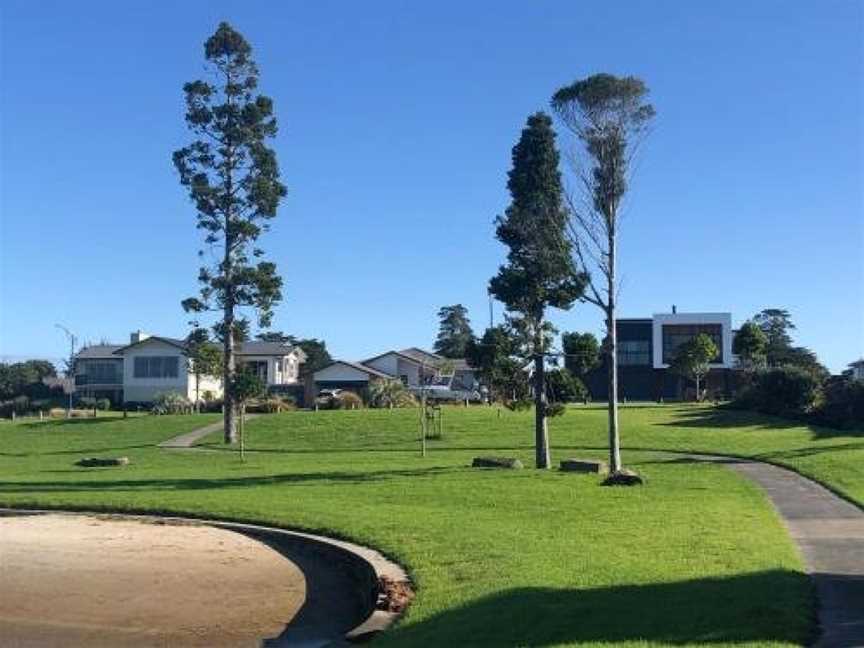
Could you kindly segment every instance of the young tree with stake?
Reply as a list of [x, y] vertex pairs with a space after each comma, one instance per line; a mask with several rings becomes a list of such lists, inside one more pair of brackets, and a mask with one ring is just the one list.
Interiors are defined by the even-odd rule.
[[701, 401], [701, 381], [708, 373], [710, 369], [710, 363], [715, 360], [719, 352], [718, 348], [710, 336], [703, 333], [692, 338], [678, 347], [671, 365], [671, 369], [683, 376], [694, 379], [696, 388], [696, 400]]
[[259, 260], [263, 253], [255, 244], [272, 219], [286, 190], [280, 182], [275, 152], [264, 143], [278, 132], [271, 99], [257, 93], [258, 69], [251, 56], [251, 47], [241, 34], [223, 22], [205, 44], [204, 52], [212, 74], [211, 82], [199, 80], [185, 84], [186, 124], [196, 138], [187, 146], [174, 152], [173, 161], [197, 211], [197, 227], [206, 233], [204, 241], [215, 260], [199, 269], [200, 296], [183, 300], [184, 311], [197, 314], [216, 310], [222, 319], [213, 327], [223, 346], [224, 433], [225, 443], [236, 443], [237, 400], [234, 391], [236, 369], [234, 344], [249, 329], [249, 320], [240, 313], [243, 307], [252, 307], [257, 313], [259, 326], [268, 327], [272, 318], [272, 309], [281, 298], [282, 281], [273, 263]]
[[559, 169], [559, 155], [550, 117], [541, 111], [528, 118], [526, 126], [512, 152], [512, 168], [508, 175], [508, 186], [511, 196], [511, 203], [504, 215], [497, 218], [496, 237], [509, 249], [506, 263], [490, 281], [490, 293], [508, 307], [510, 321], [522, 339], [526, 355], [534, 361], [535, 437], [536, 466], [541, 469], [550, 467], [544, 372], [545, 355], [549, 349], [553, 329], [545, 317], [548, 308], [569, 309], [582, 293], [585, 278], [575, 270], [565, 230], [567, 218]]
[[569, 214], [568, 228], [577, 267], [589, 276], [588, 289], [582, 298], [603, 310], [607, 332], [604, 347], [608, 369], [608, 395], [609, 464], [613, 473], [622, 470], [619, 429], [616, 313], [619, 287], [617, 273], [617, 245], [622, 203], [626, 193], [633, 160], [655, 114], [653, 106], [644, 102], [649, 90], [640, 79], [633, 77], [617, 77], [607, 74], [597, 74], [561, 88], [554, 95], [551, 103], [556, 114], [581, 145], [582, 155], [576, 154], [572, 161], [581, 200], [573, 196], [568, 200]]

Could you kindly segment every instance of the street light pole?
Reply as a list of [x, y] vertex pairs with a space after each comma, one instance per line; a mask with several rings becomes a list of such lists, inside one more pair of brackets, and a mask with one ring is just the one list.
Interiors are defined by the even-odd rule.
[[67, 370], [68, 390], [68, 396], [67, 419], [71, 418], [72, 403], [74, 388], [74, 364], [75, 346], [77, 339], [75, 335], [67, 328], [59, 323], [54, 326], [64, 332], [70, 344], [70, 355]]

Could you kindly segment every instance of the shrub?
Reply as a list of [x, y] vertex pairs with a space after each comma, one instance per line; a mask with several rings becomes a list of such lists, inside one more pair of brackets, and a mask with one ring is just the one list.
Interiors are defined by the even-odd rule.
[[111, 400], [107, 398], [100, 398], [102, 399], [97, 399], [95, 404], [97, 409], [105, 411], [110, 410], [112, 405]]
[[83, 397], [78, 397], [78, 406], [83, 409], [93, 409], [96, 405], [96, 399], [92, 397]]
[[588, 396], [587, 389], [582, 381], [566, 369], [558, 369], [549, 371], [546, 376], [547, 396], [551, 402], [560, 403], [581, 402], [585, 401]]
[[13, 413], [17, 416], [26, 414], [31, 408], [31, 402], [28, 396], [20, 395], [8, 400], [0, 402], [0, 416], [11, 417]]
[[820, 394], [819, 381], [813, 373], [797, 367], [781, 367], [756, 372], [750, 383], [735, 400], [734, 406], [769, 414], [794, 417], [799, 417], [812, 413]]
[[180, 393], [172, 391], [158, 394], [154, 400], [151, 410], [152, 413], [158, 415], [188, 413], [192, 412], [192, 405], [191, 401]]
[[847, 429], [859, 427], [864, 428], [864, 380], [855, 380], [846, 376], [830, 377], [824, 384], [822, 402], [815, 413], [815, 419], [822, 424], [843, 429]]
[[417, 402], [414, 396], [401, 381], [395, 380], [380, 380], [370, 384], [369, 393], [369, 406], [378, 408], [401, 407], [410, 407], [415, 406]]
[[277, 396], [271, 396], [269, 397], [255, 400], [248, 403], [246, 408], [248, 412], [265, 413], [277, 413], [296, 410], [296, 405], [292, 399], [288, 398], [281, 398]]
[[363, 407], [363, 400], [359, 395], [351, 391], [346, 390], [339, 393], [334, 403], [334, 407], [340, 409], [359, 409]]

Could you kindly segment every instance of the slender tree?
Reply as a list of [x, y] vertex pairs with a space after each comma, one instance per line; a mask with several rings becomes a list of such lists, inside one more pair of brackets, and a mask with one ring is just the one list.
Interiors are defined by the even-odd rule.
[[600, 346], [596, 337], [592, 333], [564, 332], [562, 336], [562, 346], [565, 356], [564, 363], [566, 368], [575, 376], [581, 379], [591, 370], [599, 365]]
[[489, 401], [514, 401], [526, 399], [527, 382], [523, 368], [524, 362], [513, 357], [518, 345], [508, 327], [503, 325], [487, 328], [480, 340], [472, 339], [466, 346], [466, 359], [469, 365], [475, 369], [481, 381], [489, 391]]
[[751, 321], [743, 323], [733, 339], [733, 353], [737, 355], [739, 364], [745, 371], [751, 372], [764, 366], [766, 361], [767, 337], [760, 327]]
[[219, 347], [212, 341], [206, 328], [196, 328], [187, 336], [186, 345], [186, 354], [190, 364], [190, 368], [195, 380], [195, 407], [197, 412], [200, 408], [200, 386], [201, 378], [205, 376], [218, 376], [222, 366], [222, 353]]
[[759, 327], [766, 337], [766, 359], [769, 366], [779, 366], [783, 364], [782, 360], [788, 350], [792, 345], [791, 331], [795, 331], [796, 327], [792, 321], [790, 313], [786, 309], [768, 308], [761, 311], [753, 317], [752, 322]]
[[273, 263], [260, 260], [263, 252], [255, 243], [277, 212], [278, 204], [287, 191], [280, 181], [275, 152], [264, 143], [278, 132], [271, 99], [257, 93], [258, 69], [251, 56], [251, 47], [243, 36], [226, 23], [221, 23], [215, 33], [205, 42], [204, 52], [211, 76], [210, 81], [198, 80], [185, 84], [186, 122], [195, 139], [187, 146], [174, 152], [173, 158], [182, 185], [187, 188], [197, 211], [197, 227], [205, 232], [204, 242], [214, 261], [199, 268], [200, 296], [183, 300], [184, 311], [196, 314], [217, 311], [222, 319], [213, 327], [223, 346], [224, 434], [226, 444], [236, 442], [237, 399], [234, 393], [236, 367], [234, 343], [248, 332], [249, 324], [241, 309], [251, 306], [257, 313], [259, 326], [269, 327], [274, 306], [281, 298], [282, 281]]
[[507, 262], [491, 280], [489, 286], [490, 293], [507, 307], [511, 323], [522, 339], [526, 357], [532, 357], [534, 365], [535, 441], [536, 464], [538, 468], [549, 468], [550, 462], [547, 422], [544, 364], [551, 340], [552, 327], [545, 319], [547, 308], [569, 309], [582, 293], [585, 278], [575, 271], [569, 242], [565, 234], [567, 219], [559, 168], [559, 155], [550, 117], [542, 112], [530, 116], [518, 142], [512, 150], [512, 168], [507, 178], [512, 201], [505, 214], [496, 219], [496, 236], [508, 249]]
[[579, 187], [578, 196], [571, 196], [568, 203], [570, 217], [568, 229], [577, 267], [591, 277], [583, 299], [601, 309], [605, 316], [606, 338], [603, 345], [608, 367], [608, 417], [610, 466], [613, 472], [622, 470], [618, 413], [618, 382], [616, 312], [618, 300], [617, 245], [622, 203], [626, 193], [633, 159], [655, 113], [654, 108], [644, 101], [649, 91], [642, 81], [634, 77], [617, 77], [607, 74], [598, 74], [575, 82], [558, 90], [551, 99], [553, 109], [564, 125], [575, 137], [579, 144], [572, 159], [572, 169]]
[[670, 368], [682, 376], [694, 379], [696, 388], [696, 401], [701, 400], [701, 392], [700, 383], [710, 370], [710, 363], [716, 360], [719, 352], [718, 348], [711, 337], [703, 333], [695, 336], [677, 348]]
[[438, 335], [434, 345], [435, 352], [447, 358], [464, 358], [467, 344], [474, 336], [471, 327], [467, 309], [461, 303], [449, 306], [443, 306], [437, 314], [440, 321]]

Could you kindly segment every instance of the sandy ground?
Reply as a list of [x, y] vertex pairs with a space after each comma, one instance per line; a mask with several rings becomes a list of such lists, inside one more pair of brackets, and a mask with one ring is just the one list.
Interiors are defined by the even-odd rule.
[[307, 587], [300, 569], [276, 551], [239, 533], [205, 526], [160, 524], [131, 520], [54, 514], [33, 516], [0, 517], [0, 647], [59, 646], [256, 646], [265, 638], [277, 636], [302, 606]]

